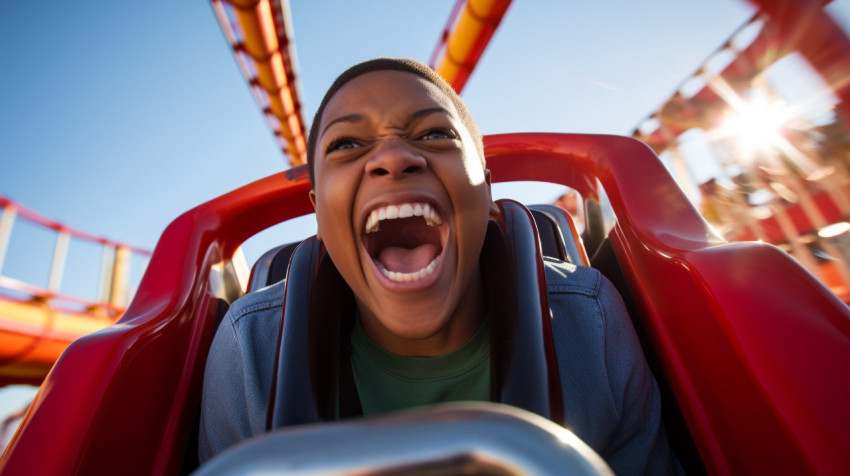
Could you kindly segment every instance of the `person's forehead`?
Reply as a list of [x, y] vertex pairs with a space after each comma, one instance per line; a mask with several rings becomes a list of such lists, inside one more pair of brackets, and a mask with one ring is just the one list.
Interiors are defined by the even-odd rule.
[[322, 124], [332, 120], [334, 115], [355, 112], [345, 110], [351, 107], [362, 105], [362, 100], [373, 95], [384, 95], [394, 93], [405, 103], [413, 107], [423, 106], [424, 107], [436, 105], [445, 109], [452, 115], [457, 117], [458, 113], [452, 100], [438, 87], [424, 78], [412, 73], [393, 70], [383, 70], [365, 73], [354, 78], [341, 87], [328, 102], [321, 119]]

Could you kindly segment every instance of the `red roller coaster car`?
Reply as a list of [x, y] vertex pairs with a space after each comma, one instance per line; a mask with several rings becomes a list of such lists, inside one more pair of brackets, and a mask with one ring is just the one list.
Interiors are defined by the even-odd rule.
[[[638, 140], [614, 136], [551, 134], [511, 134], [486, 137], [487, 159], [495, 181], [532, 180], [560, 183], [577, 189], [585, 201], [587, 227], [582, 242], [591, 263], [611, 278], [624, 296], [666, 399], [665, 424], [687, 469], [715, 474], [850, 474], [850, 411], [846, 408], [850, 397], [850, 309], [779, 248], [762, 243], [727, 243], [716, 235], [685, 197], [653, 152]], [[312, 212], [305, 168], [298, 167], [253, 183], [204, 204], [177, 218], [164, 232], [130, 308], [115, 325], [74, 342], [51, 370], [0, 465], [3, 474], [173, 474], [192, 470], [194, 425], [199, 406], [203, 369], [221, 304], [242, 294], [230, 260], [238, 246], [254, 234], [280, 222]], [[600, 185], [610, 201], [617, 221], [607, 233], [598, 212]]]

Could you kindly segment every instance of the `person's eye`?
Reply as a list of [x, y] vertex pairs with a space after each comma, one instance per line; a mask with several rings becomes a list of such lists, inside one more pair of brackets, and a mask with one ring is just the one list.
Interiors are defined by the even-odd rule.
[[453, 131], [443, 128], [435, 128], [427, 131], [418, 138], [421, 140], [450, 139], [455, 139], [456, 135]]
[[354, 140], [349, 138], [343, 138], [332, 141], [326, 150], [326, 153], [330, 153], [335, 151], [339, 151], [352, 149], [356, 148], [360, 146], [360, 144]]

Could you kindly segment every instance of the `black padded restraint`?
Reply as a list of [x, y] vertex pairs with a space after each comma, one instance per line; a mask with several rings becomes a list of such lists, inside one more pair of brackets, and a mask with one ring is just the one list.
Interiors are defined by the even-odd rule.
[[337, 392], [338, 361], [341, 347], [341, 334], [350, 328], [355, 307], [352, 293], [334, 266], [320, 241], [312, 237], [305, 240], [295, 251], [290, 262], [284, 297], [282, 321], [267, 422], [267, 429], [291, 425], [312, 423], [332, 419], [335, 405], [333, 397]]
[[[502, 281], [501, 285], [509, 288], [499, 292], [493, 292], [494, 286], [498, 288], [499, 284], [488, 284], [492, 311], [512, 308], [513, 317], [506, 315], [499, 317], [491, 314], [491, 321], [496, 321], [492, 334], [494, 342], [491, 351], [508, 361], [497, 364], [504, 367], [499, 373], [501, 380], [500, 402], [522, 408], [561, 423], [563, 415], [560, 381], [551, 330], [551, 315], [548, 303], [544, 269], [536, 227], [530, 211], [516, 201], [501, 199], [498, 203], [501, 213], [495, 220], [501, 233], [504, 249], [501, 261], [489, 248], [492, 243], [485, 242], [483, 266], [486, 280]], [[505, 300], [504, 296], [514, 296], [515, 304]], [[508, 346], [509, 350], [503, 350], [501, 346]], [[488, 233], [488, 241], [493, 241]]]
[[[551, 333], [544, 272], [537, 234], [530, 212], [519, 203], [502, 199], [500, 216], [490, 222], [482, 255], [482, 271], [487, 292], [492, 329], [491, 334], [492, 399], [528, 410], [559, 422], [563, 414], [559, 379]], [[353, 295], [335, 268], [318, 240], [310, 238], [300, 245], [292, 257], [287, 280], [275, 379], [270, 400], [268, 428], [330, 420], [334, 413], [335, 395], [339, 396], [339, 415], [343, 417], [359, 415], [361, 411], [350, 365], [350, 335], [354, 312]]]
[[341, 331], [340, 338], [339, 373], [338, 404], [339, 418], [341, 419], [362, 416], [363, 412], [353, 373], [351, 358], [352, 347], [351, 344], [351, 334], [353, 326], [353, 319], [344, 322]]

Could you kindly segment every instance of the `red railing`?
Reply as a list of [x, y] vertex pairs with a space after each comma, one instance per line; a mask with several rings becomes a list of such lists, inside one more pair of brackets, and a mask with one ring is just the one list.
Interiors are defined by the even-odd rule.
[[[147, 258], [151, 255], [150, 251], [91, 234], [71, 227], [46, 217], [10, 199], [0, 196], [0, 276], [0, 293], [23, 295], [43, 302], [54, 303], [69, 303], [84, 309], [105, 310], [113, 316], [124, 310], [130, 299], [129, 280], [130, 265], [133, 255]], [[4, 261], [7, 256], [15, 223], [22, 220], [35, 226], [55, 232], [56, 236], [53, 248], [49, 274], [45, 286], [21, 281], [3, 274]], [[94, 300], [60, 292], [62, 282], [65, 272], [68, 250], [71, 239], [103, 246], [103, 259], [99, 278], [100, 288], [98, 297]]]

